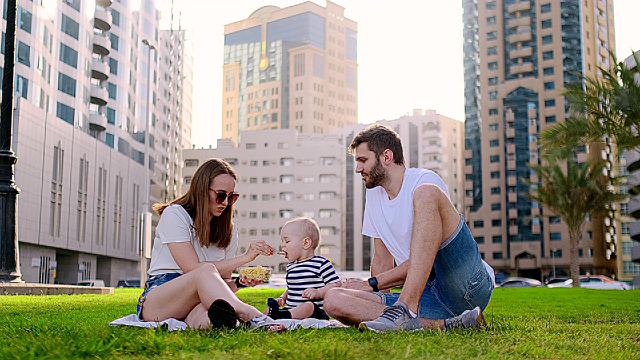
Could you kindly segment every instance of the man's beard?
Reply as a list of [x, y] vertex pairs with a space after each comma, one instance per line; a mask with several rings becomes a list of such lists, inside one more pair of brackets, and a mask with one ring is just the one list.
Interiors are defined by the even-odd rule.
[[368, 189], [374, 188], [381, 185], [386, 176], [386, 171], [382, 166], [379, 160], [377, 160], [373, 168], [369, 171], [368, 176], [369, 180], [365, 181], [365, 187]]

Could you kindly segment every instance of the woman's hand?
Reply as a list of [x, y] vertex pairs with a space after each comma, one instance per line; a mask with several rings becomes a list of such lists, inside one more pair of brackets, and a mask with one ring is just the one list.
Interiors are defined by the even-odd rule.
[[274, 249], [270, 246], [263, 240], [252, 240], [245, 254], [249, 258], [249, 262], [255, 260], [259, 255], [270, 256], [274, 254]]
[[238, 281], [243, 285], [247, 286], [248, 287], [253, 287], [260, 284], [265, 283], [265, 281], [264, 280], [260, 280], [253, 278], [249, 279], [246, 275], [239, 275], [238, 277]]
[[322, 296], [317, 288], [308, 288], [303, 292], [302, 297], [314, 300], [312, 299], [317, 299], [322, 298]]

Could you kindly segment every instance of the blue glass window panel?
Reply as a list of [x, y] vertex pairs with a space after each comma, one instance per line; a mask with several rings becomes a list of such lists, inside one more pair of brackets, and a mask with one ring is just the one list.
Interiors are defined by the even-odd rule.
[[79, 38], [79, 23], [63, 14], [62, 15], [61, 30], [68, 35], [76, 39], [77, 41]]
[[60, 60], [65, 63], [75, 68], [77, 68], [78, 55], [78, 52], [70, 47], [66, 46], [65, 44], [61, 43], [60, 50]]
[[322, 78], [324, 77], [324, 58], [322, 55], [313, 53], [313, 75], [317, 77]]
[[106, 110], [106, 114], [107, 120], [109, 124], [115, 125], [116, 121], [116, 111], [113, 109], [109, 107], [107, 107]]
[[346, 51], [345, 55], [348, 60], [351, 60], [356, 61], [357, 59], [357, 32], [351, 29], [346, 29], [345, 34], [346, 32]]
[[56, 112], [57, 117], [72, 125], [74, 124], [75, 110], [71, 107], [59, 102], [57, 104], [57, 114]]
[[350, 66], [346, 66], [348, 67], [345, 67], [346, 71], [346, 86], [352, 89], [356, 89], [357, 85], [357, 76], [356, 69]]
[[225, 35], [224, 44], [225, 46], [232, 45], [261, 42], [261, 26], [256, 26], [251, 28], [245, 29], [232, 33]]
[[75, 97], [76, 95], [76, 80], [66, 75], [61, 72], [59, 72], [58, 81], [58, 90], [63, 92], [71, 96]]
[[556, 106], [556, 102], [555, 99], [551, 99], [549, 100], [545, 100], [545, 107], [554, 107]]
[[107, 132], [105, 138], [105, 142], [109, 147], [114, 148], [114, 135], [110, 133]]
[[326, 22], [324, 18], [313, 13], [307, 12], [271, 22], [267, 24], [267, 44], [280, 40], [297, 44], [304, 45], [308, 44], [320, 48], [325, 49], [326, 31]]
[[28, 33], [31, 34], [32, 21], [32, 15], [29, 11], [25, 10], [19, 6], [18, 7], [18, 17], [17, 21], [18, 23], [18, 27]]

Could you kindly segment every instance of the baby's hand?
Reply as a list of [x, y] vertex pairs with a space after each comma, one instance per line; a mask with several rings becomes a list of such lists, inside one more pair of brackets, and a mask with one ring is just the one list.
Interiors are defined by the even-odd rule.
[[285, 300], [283, 298], [279, 297], [275, 299], [277, 300], [279, 306], [281, 307], [285, 305]]
[[319, 290], [315, 288], [309, 288], [305, 290], [304, 291], [302, 295], [305, 298], [312, 299], [316, 299], [321, 298], [321, 296]]

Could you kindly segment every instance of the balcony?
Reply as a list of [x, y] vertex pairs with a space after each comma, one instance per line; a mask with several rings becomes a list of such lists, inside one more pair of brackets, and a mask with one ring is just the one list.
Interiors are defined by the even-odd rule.
[[95, 34], [94, 32], [93, 41], [93, 52], [100, 55], [104, 56], [109, 55], [110, 51], [110, 40], [104, 36], [100, 34]]
[[640, 195], [633, 197], [630, 198], [628, 203], [629, 205], [629, 213], [632, 217], [636, 218], [640, 218]]
[[640, 221], [635, 221], [630, 223], [630, 235], [633, 240], [640, 241]]
[[525, 73], [534, 71], [533, 70], [533, 64], [529, 62], [518, 65], [512, 65], [510, 68], [510, 72], [513, 74]]
[[520, 26], [530, 26], [531, 24], [531, 18], [527, 16], [523, 17], [511, 19], [510, 19], [507, 24], [508, 28], [512, 28]]
[[626, 157], [627, 169], [629, 172], [633, 172], [639, 169], [640, 169], [640, 152], [636, 151], [628, 151]]
[[609, 57], [609, 53], [606, 48], [602, 47], [599, 47], [599, 53], [603, 58], [607, 58]]
[[509, 54], [510, 58], [512, 59], [532, 56], [532, 48], [528, 46], [520, 49], [511, 51]]
[[509, 35], [509, 39], [510, 43], [514, 43], [528, 41], [532, 39], [532, 37], [531, 32], [525, 32], [523, 33], [517, 33], [510, 36]]
[[518, 212], [517, 209], [509, 209], [508, 214], [509, 219], [517, 219]]
[[606, 42], [608, 40], [605, 32], [601, 30], [599, 30], [598, 33], [598, 39], [603, 42]]
[[94, 27], [106, 32], [111, 29], [112, 17], [111, 13], [104, 8], [96, 6], [94, 16]]
[[90, 91], [91, 103], [97, 104], [101, 106], [103, 106], [107, 104], [108, 95], [108, 91], [104, 88], [92, 85]]
[[517, 184], [517, 177], [515, 176], [509, 176], [507, 179], [507, 185], [510, 186], [516, 186]]
[[104, 61], [100, 59], [95, 59], [95, 57], [92, 61], [92, 69], [91, 67], [92, 73], [92, 77], [101, 81], [104, 81], [108, 79], [110, 71], [109, 68], [108, 64]]
[[513, 127], [509, 127], [508, 129], [507, 127], [506, 134], [507, 138], [514, 138], [515, 136], [515, 128]]
[[113, 0], [98, 0], [96, 1], [97, 5], [104, 7], [105, 8], [111, 7]]
[[528, 1], [520, 1], [512, 5], [509, 5], [507, 9], [509, 13], [514, 13], [518, 11], [521, 11], [530, 10], [532, 4]]
[[90, 129], [93, 130], [98, 131], [102, 131], [106, 130], [107, 120], [106, 116], [104, 114], [98, 113], [91, 113], [90, 116]]

